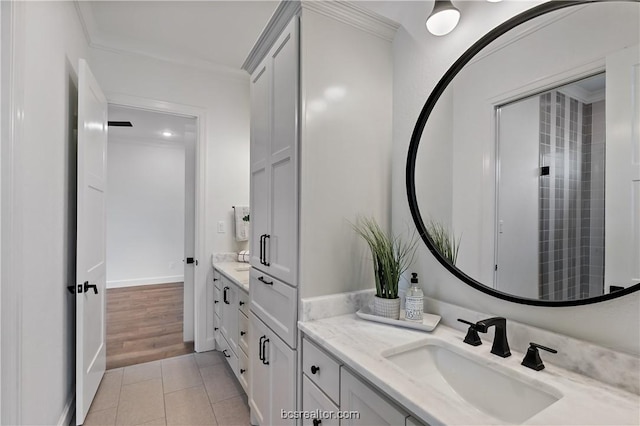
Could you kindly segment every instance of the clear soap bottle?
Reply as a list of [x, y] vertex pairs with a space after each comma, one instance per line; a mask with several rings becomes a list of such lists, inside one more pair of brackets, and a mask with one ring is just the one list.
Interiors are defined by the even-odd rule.
[[407, 321], [417, 322], [422, 323], [423, 319], [424, 297], [422, 288], [419, 286], [418, 282], [417, 273], [412, 273], [411, 286], [406, 295], [405, 302], [405, 317]]

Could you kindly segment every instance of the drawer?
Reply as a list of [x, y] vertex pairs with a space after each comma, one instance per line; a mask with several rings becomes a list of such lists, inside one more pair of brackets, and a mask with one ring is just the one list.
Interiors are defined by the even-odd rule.
[[238, 379], [244, 390], [248, 395], [249, 389], [249, 374], [248, 370], [249, 362], [248, 357], [244, 350], [239, 350], [238, 355]]
[[[338, 408], [313, 382], [303, 373], [302, 393], [302, 410], [306, 412], [327, 413], [332, 413], [337, 416]], [[337, 418], [323, 418], [319, 419], [322, 426], [339, 426], [339, 419]], [[314, 426], [313, 419], [302, 419], [302, 426]]]
[[[216, 287], [214, 287], [214, 311], [216, 316], [220, 317], [221, 315], [222, 305], [221, 292], [220, 288]], [[218, 324], [220, 324], [219, 321]]]
[[247, 316], [248, 316], [249, 308], [249, 294], [244, 292], [243, 290], [239, 289], [238, 294], [238, 300], [239, 310]]
[[248, 334], [249, 330], [249, 324], [248, 317], [240, 311], [238, 313], [239, 324], [239, 328], [238, 345], [245, 353], [249, 352], [248, 348], [249, 336]]
[[314, 383], [336, 403], [339, 403], [340, 369], [340, 364], [315, 345], [305, 338], [303, 340], [303, 373], [307, 375]]
[[405, 426], [429, 426], [423, 423], [411, 416], [406, 417], [406, 421]]
[[297, 331], [296, 327], [297, 313], [297, 290], [272, 277], [252, 268], [250, 274], [250, 307], [253, 312], [290, 347], [295, 349], [297, 340]]
[[216, 289], [220, 290], [222, 285], [221, 280], [221, 274], [218, 270], [214, 268], [213, 273], [213, 282]]
[[238, 376], [238, 358], [236, 354], [232, 351], [229, 344], [221, 333], [220, 336], [216, 341], [217, 346], [219, 351], [224, 355], [225, 359], [229, 365], [236, 376]]

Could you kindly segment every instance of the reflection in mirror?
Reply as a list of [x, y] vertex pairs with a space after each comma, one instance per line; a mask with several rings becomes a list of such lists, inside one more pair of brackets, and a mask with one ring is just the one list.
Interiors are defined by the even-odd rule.
[[539, 94], [497, 107], [497, 154], [496, 263], [495, 286], [511, 294], [546, 300], [561, 300], [603, 295], [604, 290], [605, 132], [605, 75], [601, 74]]
[[604, 2], [570, 7], [536, 17], [495, 40], [467, 63], [442, 93], [428, 119], [417, 150], [414, 182], [418, 208], [424, 223], [436, 221], [461, 238], [456, 268], [487, 287], [521, 298], [554, 301], [577, 300], [609, 293], [612, 286], [628, 287], [640, 282], [640, 146], [638, 106], [640, 102], [639, 51], [640, 3]]

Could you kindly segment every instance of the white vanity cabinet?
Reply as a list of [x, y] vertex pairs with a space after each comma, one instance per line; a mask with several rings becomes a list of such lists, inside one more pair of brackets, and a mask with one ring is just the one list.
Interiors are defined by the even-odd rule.
[[[318, 419], [321, 423], [315, 422], [311, 419], [302, 419], [302, 425], [319, 425], [364, 426], [374, 425], [379, 426], [388, 425], [425, 426], [425, 424], [412, 417], [399, 406], [382, 393], [359, 378], [340, 362], [304, 336], [303, 341], [302, 372], [302, 410], [312, 412], [316, 410], [335, 413], [335, 417]], [[343, 414], [343, 418], [339, 420], [337, 415], [339, 411]]]
[[249, 328], [247, 314], [248, 310], [249, 296], [245, 289], [215, 269], [214, 276], [214, 325], [216, 344], [216, 348], [224, 354], [225, 358], [244, 389], [248, 392], [249, 386], [249, 350], [248, 346], [249, 338]]
[[[360, 213], [386, 220], [390, 191], [389, 183], [392, 140], [392, 66], [391, 43], [398, 25], [347, 2], [302, 2], [293, 0], [281, 2], [242, 67], [250, 74], [251, 119], [250, 152], [251, 265], [249, 331], [250, 406], [253, 420], [262, 425], [281, 424], [280, 410], [295, 410], [301, 379], [296, 370], [298, 304], [300, 298], [340, 292], [346, 281], [359, 274], [359, 265], [335, 260], [347, 258], [358, 238], [347, 223]], [[265, 339], [269, 361], [265, 364], [262, 349]]]

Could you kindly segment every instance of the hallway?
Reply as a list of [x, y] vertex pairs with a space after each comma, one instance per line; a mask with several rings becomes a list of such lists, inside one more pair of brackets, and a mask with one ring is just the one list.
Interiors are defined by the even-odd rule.
[[222, 354], [216, 351], [197, 353], [110, 370], [105, 373], [84, 425], [250, 425], [249, 412], [246, 395], [226, 363]]

